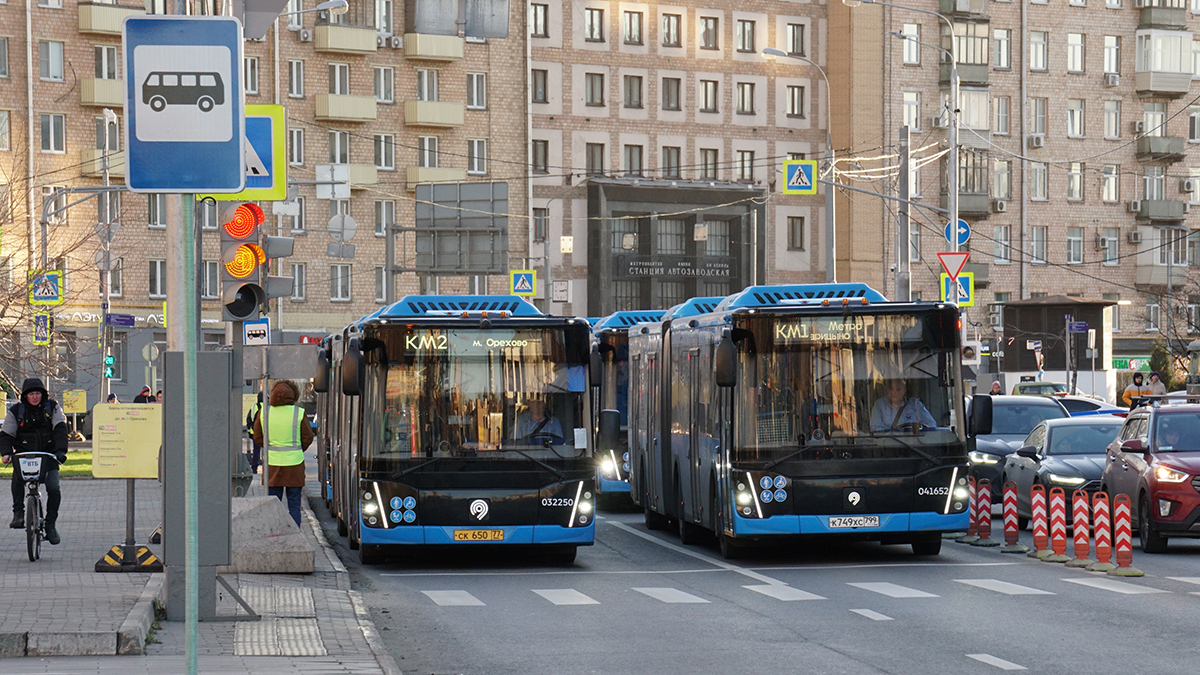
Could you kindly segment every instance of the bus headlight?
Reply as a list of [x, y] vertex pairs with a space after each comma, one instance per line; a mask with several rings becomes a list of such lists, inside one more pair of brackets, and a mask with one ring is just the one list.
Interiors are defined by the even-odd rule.
[[610, 459], [604, 459], [601, 464], [601, 473], [605, 476], [615, 476], [616, 472], [616, 467], [614, 462]]
[[593, 504], [589, 501], [581, 501], [579, 504], [578, 511], [584, 514], [591, 513], [593, 509]]
[[752, 503], [753, 499], [749, 492], [743, 491], [739, 491], [736, 498], [738, 504], [743, 506], [748, 505]]
[[369, 516], [373, 516], [379, 512], [379, 508], [377, 504], [373, 502], [365, 502], [362, 507], [363, 513]]

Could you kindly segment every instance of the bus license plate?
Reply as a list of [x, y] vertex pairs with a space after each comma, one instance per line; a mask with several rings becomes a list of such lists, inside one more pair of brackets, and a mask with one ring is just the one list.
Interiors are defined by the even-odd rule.
[[852, 517], [829, 517], [829, 526], [831, 529], [836, 528], [853, 528], [878, 527], [880, 524], [879, 516], [856, 516]]
[[454, 541], [504, 541], [504, 530], [498, 529], [476, 529], [472, 530], [454, 530]]

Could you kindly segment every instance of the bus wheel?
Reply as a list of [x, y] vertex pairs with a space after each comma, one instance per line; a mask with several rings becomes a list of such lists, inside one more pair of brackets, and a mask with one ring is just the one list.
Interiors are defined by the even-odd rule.
[[577, 545], [560, 545], [552, 548], [549, 553], [549, 556], [554, 563], [560, 565], [571, 565], [575, 563], [577, 552]]
[[680, 542], [684, 545], [695, 545], [700, 543], [702, 528], [688, 521], [681, 515], [677, 519]]
[[164, 97], [160, 96], [155, 96], [150, 99], [149, 105], [153, 111], [160, 112], [164, 110], [166, 106], [166, 102]]
[[198, 100], [197, 104], [199, 108], [202, 112], [208, 112], [212, 110], [214, 106], [214, 102], [212, 98], [207, 96], [203, 96]]
[[348, 528], [346, 523], [344, 519], [340, 516], [336, 518], [337, 527], [337, 531], [338, 535], [343, 537], [347, 536], [348, 532]]
[[929, 539], [914, 541], [911, 544], [914, 555], [923, 556], [935, 556], [939, 554], [942, 544], [942, 540], [940, 536], [935, 539]]
[[383, 547], [379, 545], [368, 545], [364, 544], [359, 546], [359, 560], [362, 565], [373, 565], [378, 564], [383, 561]]
[[667, 517], [653, 511], [648, 500], [643, 505], [645, 524], [648, 530], [666, 530], [670, 522]]

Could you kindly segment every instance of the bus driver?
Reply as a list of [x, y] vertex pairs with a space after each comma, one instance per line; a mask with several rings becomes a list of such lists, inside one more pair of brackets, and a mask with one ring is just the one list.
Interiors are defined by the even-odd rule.
[[527, 405], [527, 410], [516, 419], [513, 438], [517, 440], [533, 437], [553, 437], [557, 439], [564, 439], [561, 423], [557, 418], [548, 412], [545, 400], [538, 396], [528, 398]]
[[917, 424], [924, 428], [936, 427], [936, 421], [917, 397], [906, 397], [906, 383], [903, 378], [888, 379], [885, 386], [885, 395], [877, 399], [873, 406], [871, 416], [871, 428], [872, 432], [883, 431], [902, 430]]

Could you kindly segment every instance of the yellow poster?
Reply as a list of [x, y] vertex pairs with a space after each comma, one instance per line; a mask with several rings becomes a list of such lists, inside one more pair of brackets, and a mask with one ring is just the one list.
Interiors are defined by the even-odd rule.
[[84, 414], [88, 412], [87, 403], [86, 390], [67, 390], [62, 393], [63, 412], [67, 414]]
[[93, 475], [98, 478], [156, 478], [158, 470], [158, 456], [162, 443], [162, 404], [99, 404], [94, 407], [93, 434]]

